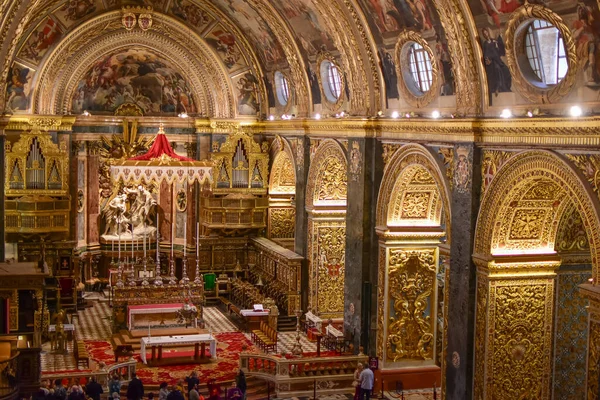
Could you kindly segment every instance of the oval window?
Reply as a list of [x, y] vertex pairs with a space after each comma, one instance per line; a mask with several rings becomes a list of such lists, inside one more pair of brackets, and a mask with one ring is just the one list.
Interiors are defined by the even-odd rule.
[[328, 100], [333, 103], [337, 102], [341, 95], [342, 89], [342, 81], [339, 69], [334, 63], [328, 60], [326, 60], [321, 63], [320, 69], [324, 92], [327, 99]]
[[550, 86], [558, 84], [565, 76], [568, 70], [568, 63], [563, 38], [560, 31], [553, 25], [545, 20], [536, 19], [528, 23], [524, 39], [524, 53], [527, 59], [527, 63], [520, 62], [520, 66], [526, 77], [534, 84]]
[[407, 44], [408, 48], [408, 64], [410, 72], [410, 77], [413, 82], [406, 82], [408, 87], [417, 97], [429, 91], [432, 85], [433, 77], [432, 70], [431, 57], [428, 51], [419, 44], [415, 42], [411, 42]]
[[289, 100], [290, 94], [288, 81], [284, 74], [279, 71], [275, 71], [275, 80], [276, 92], [278, 101], [282, 106], [286, 106]]

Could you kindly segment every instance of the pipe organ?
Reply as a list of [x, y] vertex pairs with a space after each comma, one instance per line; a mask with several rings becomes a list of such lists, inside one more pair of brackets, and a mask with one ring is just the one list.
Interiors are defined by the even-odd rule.
[[5, 169], [5, 224], [7, 233], [30, 233], [69, 232], [70, 200], [68, 182], [68, 162], [69, 158], [65, 141], [58, 145], [53, 142], [50, 134], [35, 128], [28, 132], [22, 132], [17, 141], [12, 144], [8, 142], [5, 147], [6, 154]]

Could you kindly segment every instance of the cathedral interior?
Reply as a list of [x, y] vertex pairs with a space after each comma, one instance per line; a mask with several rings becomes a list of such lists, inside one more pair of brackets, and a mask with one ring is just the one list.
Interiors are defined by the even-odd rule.
[[239, 369], [246, 373], [254, 398], [352, 394], [356, 363], [365, 361], [375, 372], [374, 396], [414, 399], [600, 399], [600, 0], [167, 0], [145, 1], [93, 0], [0, 0], [0, 221], [0, 400], [29, 397], [45, 379], [82, 382], [94, 375], [103, 385], [116, 372], [127, 382], [135, 370], [149, 387], [198, 369], [202, 382], [213, 378], [228, 386]]

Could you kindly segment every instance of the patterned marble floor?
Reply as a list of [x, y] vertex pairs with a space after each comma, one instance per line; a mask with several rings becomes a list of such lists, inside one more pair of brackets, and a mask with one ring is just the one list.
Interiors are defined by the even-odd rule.
[[[73, 320], [78, 340], [99, 340], [110, 341], [111, 335], [111, 309], [106, 298], [99, 297], [92, 303], [92, 307], [77, 311], [77, 315]], [[50, 343], [43, 344], [42, 363], [42, 372], [73, 370], [78, 369], [73, 358], [73, 345], [70, 341], [67, 345], [68, 351], [65, 355], [50, 350]], [[205, 307], [203, 311], [207, 329], [215, 333], [238, 332], [239, 330], [218, 307]], [[278, 334], [279, 342], [278, 349], [279, 353], [285, 352], [289, 354], [296, 341], [296, 332], [281, 332]], [[316, 344], [308, 340], [305, 334], [301, 333], [301, 344], [305, 352], [316, 352]], [[245, 334], [250, 340], [250, 334]]]

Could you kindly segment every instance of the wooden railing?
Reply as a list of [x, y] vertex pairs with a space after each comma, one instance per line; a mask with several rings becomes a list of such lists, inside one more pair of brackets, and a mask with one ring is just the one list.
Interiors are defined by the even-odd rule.
[[19, 393], [19, 385], [17, 375], [17, 364], [20, 353], [17, 352], [9, 358], [0, 362], [0, 400], [9, 400], [17, 398]]
[[240, 353], [240, 368], [249, 376], [265, 380], [274, 384], [278, 397], [311, 395], [316, 388], [318, 395], [326, 394], [345, 393], [352, 390], [352, 383], [354, 379], [354, 375], [358, 362], [366, 363], [368, 356], [345, 356], [325, 357], [293, 358], [289, 359], [271, 355]]
[[109, 381], [114, 374], [117, 373], [121, 376], [122, 383], [126, 383], [130, 381], [134, 372], [135, 374], [136, 366], [136, 360], [132, 359], [125, 362], [112, 365], [109, 367], [102, 370], [92, 371], [85, 372], [85, 371], [73, 373], [47, 374], [42, 375], [42, 379], [48, 380], [52, 382], [57, 379], [66, 379], [70, 382], [65, 387], [69, 387], [74, 384], [80, 384], [83, 377], [87, 382], [92, 376], [96, 378], [97, 382], [101, 384], [106, 392], [108, 391], [108, 385]]

